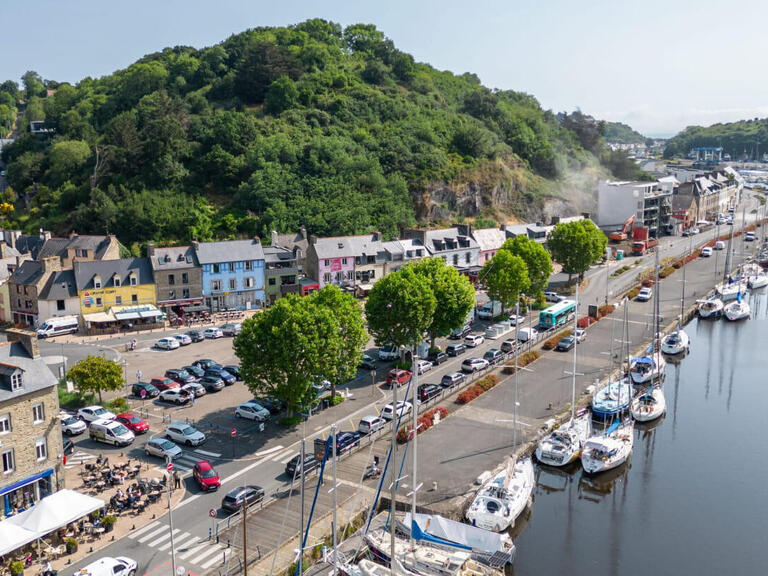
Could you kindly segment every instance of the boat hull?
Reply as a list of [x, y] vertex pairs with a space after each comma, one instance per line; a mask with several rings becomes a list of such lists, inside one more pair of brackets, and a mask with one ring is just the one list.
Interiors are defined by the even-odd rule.
[[616, 415], [627, 410], [630, 406], [631, 402], [631, 384], [624, 380], [613, 382], [594, 393], [591, 405], [593, 414], [596, 418], [605, 419]]
[[735, 302], [725, 306], [725, 315], [726, 319], [733, 322], [748, 319], [751, 314], [751, 309], [745, 302]]
[[700, 303], [698, 309], [698, 313], [701, 318], [717, 318], [722, 315], [724, 306], [722, 301], [718, 299], [710, 300]]
[[666, 411], [666, 402], [664, 394], [661, 389], [655, 388], [649, 393], [647, 392], [638, 396], [633, 401], [631, 410], [631, 414], [634, 419], [639, 422], [649, 422], [660, 418]]
[[630, 370], [630, 376], [634, 384], [642, 384], [649, 383], [659, 378], [664, 372], [666, 361], [661, 357], [653, 358], [653, 363], [651, 368], [642, 371], [635, 368]]
[[677, 355], [682, 353], [689, 349], [690, 345], [690, 338], [684, 330], [679, 330], [670, 334], [669, 334], [662, 339], [661, 348], [662, 353], [670, 355]]
[[634, 440], [632, 425], [626, 425], [607, 438], [598, 437], [598, 443], [603, 444], [612, 450], [597, 450], [590, 447], [591, 439], [587, 444], [583, 451], [581, 460], [584, 471], [588, 474], [599, 474], [617, 468], [626, 462], [632, 454]]
[[538, 443], [535, 454], [538, 461], [545, 465], [556, 467], [566, 466], [579, 458], [584, 443], [591, 433], [591, 420], [588, 413], [567, 423], [544, 438]]
[[531, 496], [535, 482], [533, 465], [530, 458], [524, 458], [515, 464], [512, 478], [506, 481], [507, 469], [503, 469], [481, 488], [467, 511], [466, 518], [471, 525], [495, 532], [501, 532], [510, 527], [527, 506], [531, 504]]
[[760, 275], [756, 276], [750, 276], [748, 280], [748, 287], [753, 290], [762, 288], [768, 286], [768, 275]]

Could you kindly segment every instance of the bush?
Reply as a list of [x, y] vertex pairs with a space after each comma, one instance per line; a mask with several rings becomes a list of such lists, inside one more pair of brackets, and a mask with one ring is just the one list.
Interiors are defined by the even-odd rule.
[[24, 564], [20, 561], [13, 561], [10, 565], [10, 573], [13, 575], [18, 575], [23, 574], [24, 566]]
[[615, 310], [615, 306], [610, 304], [606, 305], [603, 305], [599, 306], [598, 311], [598, 318], [602, 318], [610, 314]]
[[302, 422], [302, 416], [298, 415], [288, 417], [284, 417], [279, 420], [279, 423], [281, 426], [290, 427], [296, 426]]
[[626, 297], [630, 300], [634, 300], [632, 299], [636, 298], [640, 291], [641, 287], [639, 286], [635, 286], [627, 292]]
[[116, 521], [116, 516], [112, 515], [108, 515], [103, 518], [101, 522], [104, 527], [106, 532], [110, 532], [113, 528]]
[[122, 397], [118, 397], [111, 401], [105, 403], [105, 407], [113, 413], [117, 414], [129, 411], [130, 407], [126, 399]]
[[58, 390], [59, 404], [61, 408], [73, 411], [96, 402], [95, 395], [91, 394], [82, 394], [78, 392], [67, 392], [65, 383], [59, 385]]
[[546, 340], [543, 345], [541, 349], [548, 350], [553, 350], [557, 345], [560, 340], [571, 333], [571, 330], [564, 330]]
[[[417, 419], [418, 434], [422, 433], [433, 426], [435, 414], [439, 413], [442, 421], [448, 414], [448, 410], [443, 407], [437, 407], [428, 411]], [[412, 427], [413, 426], [409, 425], [400, 429], [397, 434], [396, 438], [399, 443], [404, 443], [408, 441], [411, 435]]]
[[72, 554], [78, 551], [78, 541], [73, 538], [66, 538], [64, 543], [65, 543], [66, 550], [68, 554]]
[[678, 270], [683, 267], [684, 263], [684, 261], [682, 260], [678, 260], [672, 265], [674, 269], [678, 269]]
[[480, 379], [474, 384], [462, 392], [457, 396], [456, 403], [461, 404], [465, 404], [473, 400], [483, 393], [489, 390], [498, 384], [499, 380], [498, 376], [494, 375], [489, 375]]
[[659, 277], [663, 279], [667, 277], [672, 274], [675, 270], [674, 266], [670, 266], [663, 268], [659, 273]]
[[[537, 350], [531, 350], [519, 356], [517, 362], [519, 367], [524, 367], [530, 364], [539, 358], [542, 354]], [[515, 370], [514, 361], [507, 362], [502, 371], [506, 374], [514, 374]]]
[[345, 401], [345, 397], [339, 394], [337, 394], [331, 398], [330, 401], [331, 406], [335, 406]]

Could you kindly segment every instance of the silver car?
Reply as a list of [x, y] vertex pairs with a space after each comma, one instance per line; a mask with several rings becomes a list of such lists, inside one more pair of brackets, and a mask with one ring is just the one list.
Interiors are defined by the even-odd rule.
[[205, 442], [206, 438], [205, 434], [185, 422], [170, 424], [166, 429], [166, 436], [175, 442], [189, 446], [198, 446]]
[[238, 406], [235, 411], [235, 417], [240, 418], [244, 418], [256, 421], [263, 422], [269, 418], [270, 412], [259, 404], [254, 402], [246, 402]]
[[146, 442], [145, 447], [145, 454], [148, 456], [156, 456], [165, 459], [175, 459], [182, 454], [182, 449], [173, 442], [165, 438], [153, 438]]
[[228, 323], [221, 326], [221, 330], [224, 336], [235, 336], [239, 334], [242, 330], [242, 323]]

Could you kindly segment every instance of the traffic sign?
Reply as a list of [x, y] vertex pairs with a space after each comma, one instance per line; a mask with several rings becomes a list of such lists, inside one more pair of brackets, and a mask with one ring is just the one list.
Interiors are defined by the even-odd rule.
[[146, 396], [147, 393], [145, 389], [141, 389], [140, 394], [141, 399], [144, 400]]
[[234, 427], [231, 431], [231, 437], [235, 438], [234, 437], [236, 436], [237, 432], [235, 428]]
[[168, 472], [173, 470], [173, 464], [172, 462], [168, 462], [166, 466]]
[[211, 508], [209, 511], [209, 516], [213, 518], [214, 518], [217, 516], [217, 512], [216, 509]]

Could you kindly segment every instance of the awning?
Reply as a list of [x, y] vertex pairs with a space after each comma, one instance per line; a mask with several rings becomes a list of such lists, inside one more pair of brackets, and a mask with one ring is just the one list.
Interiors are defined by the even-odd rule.
[[115, 313], [116, 320], [122, 321], [124, 320], [139, 319], [141, 316], [139, 312], [135, 311], [128, 311], [122, 312]]
[[53, 469], [49, 469], [34, 475], [10, 485], [4, 487], [0, 489], [0, 496], [4, 495], [17, 489], [32, 483], [36, 482], [37, 480], [51, 476], [53, 473]]
[[87, 314], [83, 315], [84, 321], [92, 323], [101, 323], [114, 322], [115, 318], [114, 314], [110, 311], [108, 312], [100, 312], [91, 314]]
[[36, 533], [11, 523], [7, 520], [0, 522], [0, 556], [8, 553], [34, 541], [37, 537]]
[[146, 310], [142, 311], [139, 313], [141, 318], [150, 318], [157, 317], [162, 315], [162, 312], [156, 309], [151, 309], [153, 310]]
[[373, 284], [367, 283], [363, 284], [357, 284], [356, 288], [363, 291], [368, 292], [373, 288]]
[[83, 517], [96, 510], [103, 508], [105, 504], [103, 500], [96, 498], [67, 489], [63, 489], [40, 500], [35, 506], [4, 521], [32, 532], [39, 538]]
[[208, 311], [208, 307], [201, 303], [200, 304], [196, 304], [185, 306], [181, 309], [185, 313], [193, 313], [205, 311]]

